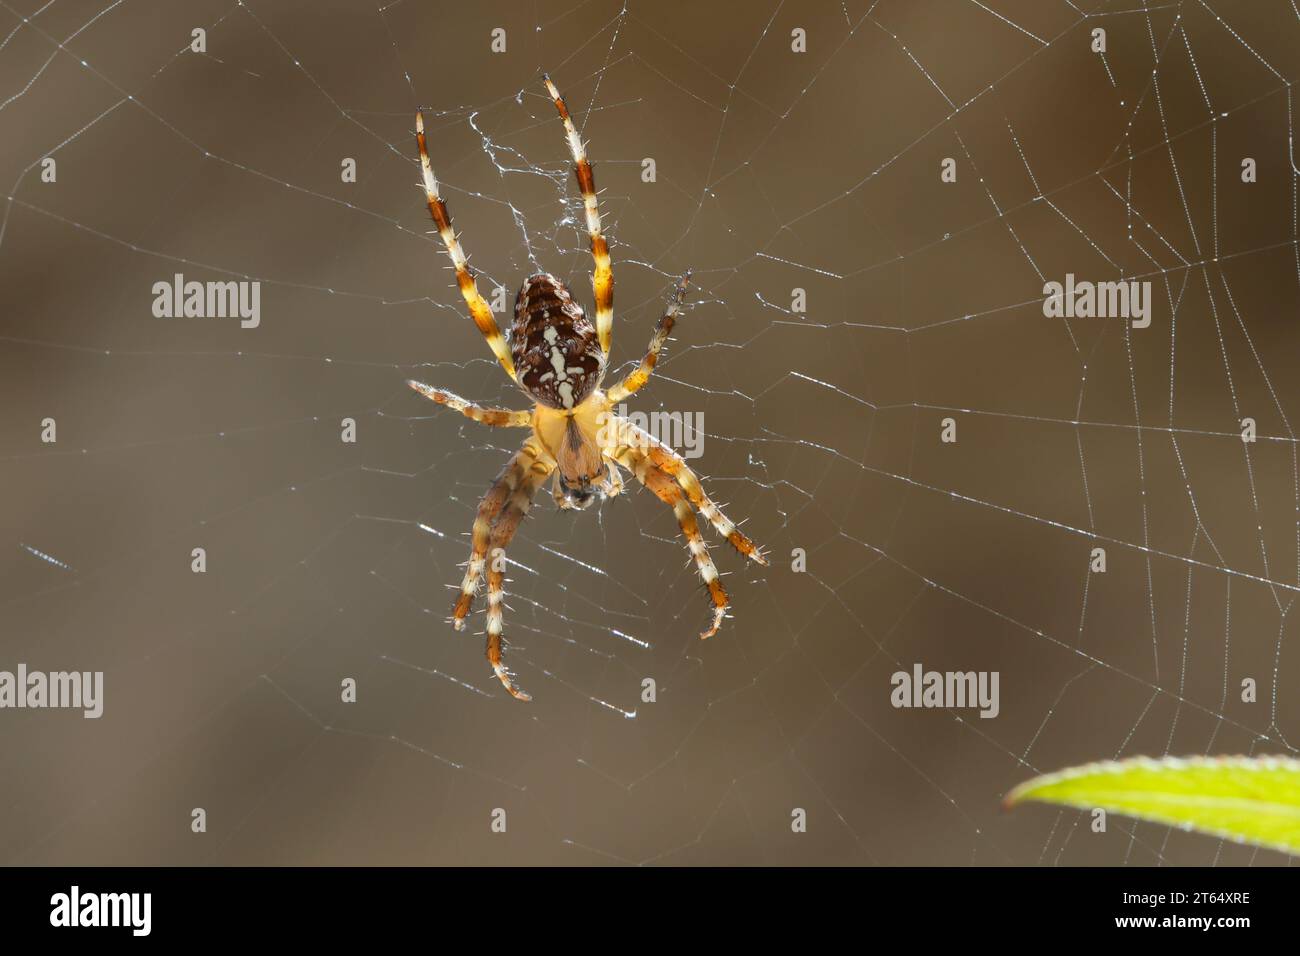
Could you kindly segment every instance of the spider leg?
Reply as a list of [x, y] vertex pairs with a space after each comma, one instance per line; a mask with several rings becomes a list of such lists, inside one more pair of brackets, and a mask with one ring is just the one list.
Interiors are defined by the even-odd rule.
[[479, 292], [474, 275], [470, 269], [453, 227], [449, 212], [439, 193], [438, 184], [434, 176], [428, 154], [422, 112], [416, 112], [416, 138], [428, 208], [455, 268], [458, 285], [473, 320], [507, 374], [514, 380], [516, 375], [510, 351], [489, 306]]
[[705, 640], [717, 633], [729, 604], [729, 599], [721, 583], [717, 569], [708, 553], [707, 545], [699, 530], [694, 512], [682, 491], [670, 476], [633, 448], [623, 446], [615, 450], [614, 459], [626, 467], [663, 502], [672, 508], [713, 604], [713, 617], [711, 625], [699, 636]]
[[471, 553], [458, 597], [453, 609], [452, 622], [455, 630], [463, 630], [483, 573], [493, 525], [517, 488], [524, 484], [538, 469], [544, 469], [548, 475], [552, 466], [549, 459], [531, 437], [521, 449], [504, 467], [480, 502], [472, 529]]
[[484, 407], [468, 401], [446, 390], [433, 387], [415, 380], [408, 380], [407, 385], [432, 401], [461, 412], [468, 418], [493, 427], [530, 427], [532, 422], [532, 412]]
[[607, 395], [611, 402], [616, 403], [623, 401], [646, 384], [656, 365], [659, 354], [670, 334], [685, 297], [688, 283], [691, 275], [690, 270], [678, 281], [673, 298], [669, 302], [665, 311], [659, 320], [645, 356], [638, 367], [620, 382], [609, 389]]
[[573, 123], [567, 107], [554, 83], [544, 73], [543, 80], [562, 120], [575, 166], [575, 173], [583, 198], [586, 221], [594, 263], [593, 290], [596, 308], [596, 325], [599, 342], [603, 353], [608, 356], [611, 346], [613, 314], [613, 290], [612, 269], [607, 242], [603, 235], [592, 169], [583, 143]]
[[502, 607], [504, 596], [505, 552], [519, 525], [530, 509], [534, 494], [548, 476], [553, 466], [540, 461], [532, 467], [522, 483], [515, 489], [492, 527], [490, 539], [490, 559], [487, 574], [488, 596], [486, 656], [496, 675], [511, 695], [520, 701], [528, 701], [532, 698], [516, 686], [503, 661], [502, 634]]
[[649, 460], [652, 465], [673, 478], [686, 494], [690, 502], [738, 552], [759, 564], [766, 566], [768, 562], [757, 545], [736, 527], [706, 493], [698, 477], [677, 452], [634, 424], [622, 418], [617, 418], [621, 428], [621, 440]]

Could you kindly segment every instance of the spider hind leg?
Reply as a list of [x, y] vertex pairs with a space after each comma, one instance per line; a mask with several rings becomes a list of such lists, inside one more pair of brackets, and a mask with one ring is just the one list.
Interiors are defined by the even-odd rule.
[[445, 203], [441, 197], [438, 183], [429, 158], [422, 112], [416, 111], [416, 140], [427, 207], [455, 270], [458, 287], [474, 322], [504, 370], [513, 380], [517, 377], [510, 351], [488, 304], [479, 292], [474, 274], [470, 268]]
[[548, 75], [544, 74], [543, 81], [563, 124], [566, 138], [574, 164], [574, 171], [583, 199], [583, 208], [594, 265], [592, 280], [596, 312], [596, 326], [601, 352], [608, 356], [611, 347], [613, 314], [613, 278], [608, 243], [603, 233], [597, 195], [592, 168], [580, 135], [575, 127], [565, 101]]

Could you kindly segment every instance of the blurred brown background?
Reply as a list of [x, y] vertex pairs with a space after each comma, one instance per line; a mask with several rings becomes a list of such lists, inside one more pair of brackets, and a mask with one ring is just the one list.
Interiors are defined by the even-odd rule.
[[[1292, 3], [1027, 2], [660, 3], [188, 2], [7, 0], [0, 7], [0, 363], [0, 601], [0, 668], [104, 670], [106, 714], [0, 711], [0, 862], [16, 863], [1266, 864], [1285, 857], [1116, 818], [1098, 835], [1086, 815], [1031, 806], [1003, 814], [1000, 797], [1032, 773], [1115, 755], [1294, 753], [1299, 720], [1294, 603], [1298, 590], [1296, 189], [1288, 82], [1300, 75], [1300, 25]], [[506, 637], [530, 706], [508, 699], [482, 659], [482, 633], [455, 634], [446, 623], [476, 502], [521, 436], [490, 431], [424, 402], [402, 384], [413, 375], [484, 402], [523, 405], [463, 311], [416, 185], [412, 111], [426, 107], [434, 165], [485, 291], [543, 268], [563, 275], [589, 304], [589, 265], [560, 127], [537, 76], [554, 75], [590, 142], [616, 266], [615, 363], [639, 359], [673, 277], [692, 266], [698, 283], [658, 375], [631, 407], [704, 413], [708, 486], [774, 559], [764, 571], [715, 546], [735, 612], [715, 640], [698, 641], [707, 606], [667, 508], [642, 491], [573, 517], [542, 496], [516, 542]], [[1042, 316], [1042, 284], [1072, 274], [1095, 282], [1133, 275], [1153, 282], [1152, 326]], [[999, 670], [1002, 712], [893, 710], [889, 675], [918, 662], [933, 670]], [[153, 318], [151, 286], [180, 272], [189, 280], [261, 280], [262, 322]], [[1087, 575], [1091, 548], [1106, 548], [1107, 573]], [[207, 549], [208, 573], [190, 572], [192, 548]], [[206, 808], [208, 832], [190, 832], [191, 808]], [[358, 442], [339, 441], [342, 418], [356, 418]], [[957, 420], [958, 442], [938, 441], [944, 417]], [[43, 418], [57, 420], [57, 444], [40, 443]], [[1257, 160], [1258, 183], [1241, 182], [1242, 158]], [[791, 833], [794, 807], [808, 811], [808, 833]], [[206, 54], [188, 50], [193, 28], [206, 29]], [[1238, 439], [1244, 417], [1258, 422], [1258, 442]], [[358, 681], [357, 703], [339, 701], [345, 677]], [[507, 52], [490, 52], [492, 28], [505, 28]], [[956, 159], [957, 183], [939, 181], [943, 159]], [[490, 832], [493, 809], [507, 810], [507, 833]], [[342, 159], [356, 159], [358, 182], [341, 182]], [[807, 290], [807, 313], [791, 312], [793, 288]], [[1258, 682], [1258, 702], [1241, 701], [1242, 679]]]

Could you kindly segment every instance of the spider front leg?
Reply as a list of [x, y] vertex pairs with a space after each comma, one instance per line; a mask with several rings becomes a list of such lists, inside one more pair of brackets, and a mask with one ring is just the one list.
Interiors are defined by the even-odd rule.
[[516, 490], [530, 481], [532, 476], [541, 471], [548, 475], [552, 467], [548, 457], [531, 437], [516, 455], [507, 463], [480, 502], [472, 529], [471, 553], [458, 597], [453, 609], [452, 624], [456, 630], [463, 630], [482, 576], [493, 526]]
[[685, 297], [691, 274], [689, 270], [681, 277], [676, 287], [674, 295], [657, 324], [646, 354], [637, 368], [620, 382], [609, 389], [607, 396], [612, 403], [619, 403], [639, 390], [649, 379], [656, 365], [659, 354], [670, 335]]
[[698, 477], [677, 452], [644, 430], [624, 419], [619, 419], [622, 441], [636, 449], [648, 458], [650, 463], [673, 478], [686, 494], [691, 503], [738, 552], [759, 564], [766, 566], [768, 562], [757, 545], [736, 527], [706, 493]]
[[729, 599], [720, 581], [718, 572], [708, 552], [707, 544], [701, 534], [692, 508], [682, 491], [669, 475], [649, 461], [647, 457], [634, 448], [623, 446], [613, 450], [613, 458], [627, 468], [662, 501], [671, 507], [697, 566], [698, 571], [707, 588], [714, 607], [712, 624], [699, 637], [706, 640], [718, 631], [729, 604]]
[[530, 701], [531, 697], [516, 686], [503, 661], [502, 630], [504, 593], [505, 551], [523, 519], [529, 511], [534, 494], [549, 474], [552, 466], [544, 462], [538, 462], [531, 469], [523, 482], [513, 493], [493, 525], [490, 537], [487, 578], [488, 594], [486, 656], [496, 675], [510, 694], [518, 700]]

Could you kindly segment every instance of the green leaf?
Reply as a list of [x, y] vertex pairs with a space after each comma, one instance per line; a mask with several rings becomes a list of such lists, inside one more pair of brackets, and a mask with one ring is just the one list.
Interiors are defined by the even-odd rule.
[[1187, 758], [1138, 758], [1089, 764], [1034, 778], [1016, 787], [1003, 802], [1009, 808], [1027, 800], [1054, 803], [1090, 810], [1095, 808], [1300, 855], [1300, 760], [1284, 757], [1195, 757]]

